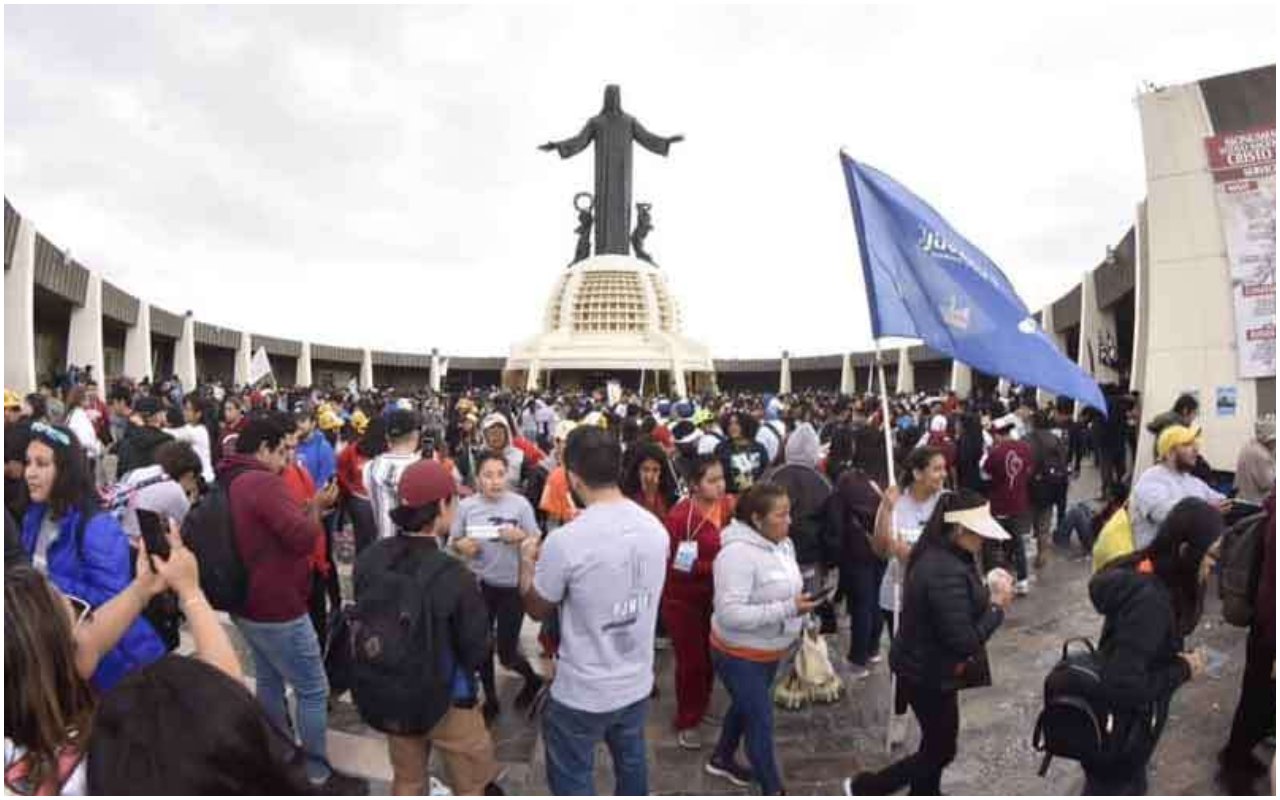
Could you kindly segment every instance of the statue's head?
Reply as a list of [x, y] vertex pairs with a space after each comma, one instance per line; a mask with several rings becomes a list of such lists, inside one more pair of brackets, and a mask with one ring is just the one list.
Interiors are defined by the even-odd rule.
[[604, 96], [603, 112], [621, 112], [620, 86], [615, 84], [610, 84], [605, 87]]

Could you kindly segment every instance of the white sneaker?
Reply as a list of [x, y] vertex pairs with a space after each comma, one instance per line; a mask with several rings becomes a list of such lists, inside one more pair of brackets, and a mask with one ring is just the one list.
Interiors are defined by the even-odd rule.
[[702, 748], [701, 736], [696, 728], [692, 728], [678, 732], [677, 737], [678, 746], [686, 750], [696, 751]]
[[879, 664], [884, 658], [879, 654], [871, 656], [868, 660], [868, 664], [871, 665]]
[[1029, 594], [1030, 588], [1029, 580], [1024, 579], [1016, 582], [1014, 586], [1014, 591], [1017, 596], [1025, 596]]
[[867, 667], [854, 664], [851, 664], [850, 678], [854, 681], [860, 681], [869, 678], [871, 671]]
[[428, 794], [431, 796], [452, 796], [453, 793], [450, 787], [434, 776], [429, 776], [429, 790]]

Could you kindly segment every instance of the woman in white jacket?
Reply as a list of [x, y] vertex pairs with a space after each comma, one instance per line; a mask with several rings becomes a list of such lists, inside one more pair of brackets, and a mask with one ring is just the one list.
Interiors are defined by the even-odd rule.
[[[706, 766], [707, 772], [727, 779], [742, 787], [755, 780], [764, 794], [778, 794], [784, 790], [773, 750], [772, 704], [770, 690], [779, 665], [799, 638], [804, 617], [817, 604], [803, 593], [803, 582], [789, 535], [791, 503], [784, 487], [757, 483], [740, 497], [735, 512], [735, 519], [722, 533], [722, 545], [714, 563], [714, 605], [711, 636], [712, 661], [732, 700], [714, 753]], [[742, 766], [735, 757], [743, 738], [750, 767]]]
[[75, 434], [91, 463], [96, 466], [102, 454], [103, 447], [95, 428], [84, 407], [84, 389], [80, 386], [75, 386], [68, 391], [66, 398], [66, 425]]

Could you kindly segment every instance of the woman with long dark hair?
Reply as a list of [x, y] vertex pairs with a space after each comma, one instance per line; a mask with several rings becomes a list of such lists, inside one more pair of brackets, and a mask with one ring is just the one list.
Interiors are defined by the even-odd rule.
[[1202, 676], [1205, 666], [1203, 652], [1184, 652], [1184, 638], [1194, 630], [1201, 616], [1205, 584], [1214, 561], [1212, 549], [1224, 530], [1221, 512], [1197, 498], [1184, 498], [1169, 512], [1149, 547], [1110, 562], [1090, 581], [1089, 590], [1093, 605], [1105, 618], [1098, 650], [1103, 666], [1102, 700], [1115, 712], [1116, 721], [1110, 739], [1114, 744], [1103, 761], [1084, 764], [1086, 794], [1145, 794], [1149, 761], [1162, 732], [1172, 695], [1183, 682]]
[[[844, 781], [846, 795], [889, 795], [909, 785], [912, 794], [941, 795], [940, 775], [956, 754], [959, 725], [958, 690], [991, 684], [984, 644], [1002, 622], [1012, 598], [1012, 578], [1002, 572], [989, 590], [979, 575], [977, 557], [985, 540], [1005, 540], [1009, 536], [990, 514], [988, 501], [980, 495], [965, 490], [941, 494], [924, 530], [908, 557], [900, 628], [894, 638], [890, 655], [891, 667], [899, 679], [898, 692], [914, 712], [923, 733], [918, 751], [873, 774], [865, 772]], [[884, 492], [889, 509], [899, 500], [896, 486]]]
[[[66, 428], [37, 423], [32, 424], [25, 473], [30, 501], [22, 526], [22, 544], [36, 569], [44, 573], [63, 592], [83, 599], [93, 607], [101, 606], [127, 587], [132, 579], [132, 560], [129, 540], [116, 518], [98, 507], [97, 494], [84, 453], [74, 435]], [[137, 620], [122, 637], [118, 646], [104, 656], [94, 675], [94, 684], [103, 691], [116, 683], [127, 673], [161, 657], [167, 650], [153, 627], [146, 620]]]
[[221, 461], [221, 443], [211, 409], [205, 401], [193, 393], [183, 398], [182, 409], [184, 423], [181, 427], [165, 429], [167, 433], [176, 440], [187, 442], [199, 456], [201, 463], [201, 476], [206, 484], [212, 483], [215, 477], [214, 467]]
[[626, 455], [626, 470], [619, 487], [628, 498], [650, 511], [660, 520], [664, 520], [668, 512], [680, 497], [675, 474], [668, 458], [660, 446], [650, 440], [640, 440]]
[[742, 494], [762, 477], [769, 464], [768, 451], [756, 439], [759, 423], [749, 414], [738, 411], [731, 411], [724, 415], [722, 422], [725, 438], [716, 448], [715, 454], [723, 464], [729, 492], [733, 494]]
[[678, 745], [685, 749], [700, 749], [698, 727], [708, 712], [714, 676], [709, 645], [713, 595], [713, 565], [720, 548], [720, 531], [732, 520], [733, 500], [726, 492], [722, 465], [715, 457], [704, 456], [694, 462], [686, 478], [691, 494], [674, 506], [664, 520], [670, 539], [667, 578], [662, 595], [661, 616], [674, 648], [677, 708], [674, 722]]
[[980, 417], [976, 413], [967, 412], [960, 417], [957, 445], [956, 467], [958, 487], [982, 494], [985, 493], [989, 479], [984, 476], [982, 467], [987, 452], [993, 443], [991, 437], [983, 430]]

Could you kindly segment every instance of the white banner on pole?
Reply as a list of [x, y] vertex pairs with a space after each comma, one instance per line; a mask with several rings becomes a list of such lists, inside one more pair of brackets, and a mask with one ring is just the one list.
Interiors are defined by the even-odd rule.
[[254, 385], [264, 378], [272, 374], [272, 370], [268, 356], [265, 348], [260, 346], [253, 356], [250, 365], [248, 376], [250, 386]]

